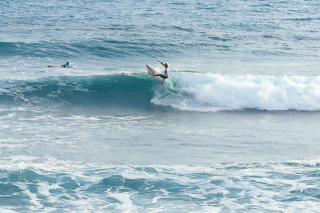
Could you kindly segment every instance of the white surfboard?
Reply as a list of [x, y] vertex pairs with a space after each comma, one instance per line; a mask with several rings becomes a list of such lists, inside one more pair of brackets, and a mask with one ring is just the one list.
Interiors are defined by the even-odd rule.
[[156, 74], [162, 74], [158, 72], [155, 70], [155, 69], [148, 65], [146, 65], [148, 72], [154, 80], [155, 80], [160, 83], [164, 83], [162, 82], [166, 81], [159, 76], [153, 76]]
[[152, 78], [158, 82], [163, 84], [166, 88], [173, 92], [177, 92], [176, 91], [173, 85], [173, 84], [169, 78], [167, 79], [163, 79], [159, 76], [153, 76], [156, 74], [162, 74], [158, 72], [155, 69], [148, 65], [146, 65], [148, 72], [151, 76]]

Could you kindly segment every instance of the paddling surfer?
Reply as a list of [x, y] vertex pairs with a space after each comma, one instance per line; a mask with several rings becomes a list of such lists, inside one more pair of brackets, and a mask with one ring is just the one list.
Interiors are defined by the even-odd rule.
[[[70, 66], [70, 63], [68, 62], [65, 63], [67, 64], [61, 65], [61, 68], [71, 68], [74, 66]], [[46, 67], [51, 68], [57, 68], [55, 66], [49, 65]]]
[[61, 64], [61, 68], [71, 68], [70, 64], [68, 63], [70, 62], [66, 62], [66, 64], [62, 65]]
[[166, 79], [170, 76], [168, 74], [169, 68], [169, 64], [167, 63], [163, 64], [165, 63], [163, 63], [159, 60], [157, 61], [160, 63], [165, 67], [164, 74], [156, 74], [152, 76], [159, 76], [163, 79], [165, 80]]

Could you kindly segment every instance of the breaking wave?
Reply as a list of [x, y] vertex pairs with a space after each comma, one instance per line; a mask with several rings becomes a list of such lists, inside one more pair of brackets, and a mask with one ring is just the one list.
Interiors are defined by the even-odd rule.
[[156, 82], [145, 73], [126, 74], [126, 73], [112, 75], [98, 76], [68, 76], [44, 78], [32, 81], [4, 81], [0, 82], [0, 103], [5, 104], [16, 104], [23, 103], [41, 105], [41, 106], [56, 103], [66, 105], [86, 106], [136, 108], [147, 108], [153, 105], [157, 105], [168, 106], [180, 110], [211, 112], [219, 110], [240, 110], [245, 109], [268, 110], [291, 110], [314, 111], [320, 110], [320, 77], [286, 76], [232, 76], [226, 75], [205, 73], [173, 72], [171, 79], [173, 88], [169, 88]]

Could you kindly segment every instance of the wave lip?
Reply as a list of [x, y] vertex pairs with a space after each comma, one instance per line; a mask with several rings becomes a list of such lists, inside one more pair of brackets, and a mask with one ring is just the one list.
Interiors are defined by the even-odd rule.
[[169, 106], [182, 110], [199, 111], [234, 110], [248, 109], [267, 110], [289, 110], [316, 111], [320, 110], [320, 77], [286, 76], [253, 76], [249, 75], [243, 76], [231, 76], [218, 74], [202, 73], [179, 73], [175, 78], [176, 86], [179, 93], [164, 97], [158, 94], [152, 99], [152, 103]]

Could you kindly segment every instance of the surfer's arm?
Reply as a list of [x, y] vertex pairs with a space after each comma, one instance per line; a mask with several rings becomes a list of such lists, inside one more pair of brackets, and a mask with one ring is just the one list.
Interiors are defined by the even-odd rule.
[[165, 64], [163, 63], [158, 59], [157, 61], [163, 65], [165, 68]]

